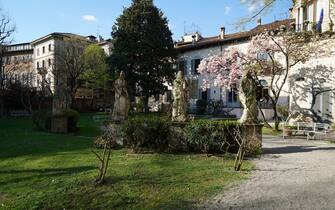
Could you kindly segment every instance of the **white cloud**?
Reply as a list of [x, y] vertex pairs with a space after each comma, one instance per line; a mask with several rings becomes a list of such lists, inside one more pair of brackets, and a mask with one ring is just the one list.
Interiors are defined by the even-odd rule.
[[85, 15], [81, 17], [83, 18], [82, 19], [89, 22], [96, 22], [98, 19], [93, 15]]
[[251, 2], [248, 6], [248, 11], [250, 12], [254, 12], [259, 9], [263, 7], [264, 5], [263, 1], [255, 1]]
[[229, 14], [232, 8], [233, 7], [227, 6], [225, 6], [224, 9], [224, 14], [227, 15]]
[[248, 7], [248, 11], [250, 12], [254, 12], [257, 8], [258, 5], [256, 4], [250, 4]]

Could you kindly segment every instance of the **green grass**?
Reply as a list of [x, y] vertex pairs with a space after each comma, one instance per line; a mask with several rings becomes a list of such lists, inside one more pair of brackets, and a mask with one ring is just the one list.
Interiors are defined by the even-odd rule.
[[278, 131], [275, 131], [277, 130], [271, 128], [263, 127], [262, 131], [263, 135], [264, 135], [279, 136], [283, 134], [282, 132], [283, 132], [282, 130]]
[[191, 208], [195, 204], [220, 192], [225, 187], [246, 178], [253, 166], [250, 162], [245, 162], [244, 171], [240, 173], [233, 172], [233, 160], [216, 157], [209, 157], [202, 155], [182, 155], [154, 154], [138, 155], [129, 153], [126, 149], [113, 151], [108, 178], [108, 183], [103, 186], [94, 186], [93, 181], [97, 174], [95, 157], [90, 151], [93, 137], [100, 133], [92, 121], [90, 115], [83, 115], [79, 124], [81, 132], [77, 135], [57, 135], [33, 131], [30, 119], [0, 119], [0, 209], [182, 209]]

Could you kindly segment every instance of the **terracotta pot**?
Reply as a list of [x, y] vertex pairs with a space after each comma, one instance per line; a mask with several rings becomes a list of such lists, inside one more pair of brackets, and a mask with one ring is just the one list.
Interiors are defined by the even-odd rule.
[[292, 136], [293, 132], [291, 128], [287, 127], [284, 127], [284, 136]]

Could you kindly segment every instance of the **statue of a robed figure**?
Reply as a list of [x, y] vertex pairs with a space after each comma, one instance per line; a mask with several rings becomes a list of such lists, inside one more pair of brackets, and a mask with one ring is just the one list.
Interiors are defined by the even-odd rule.
[[252, 123], [250, 124], [257, 123], [258, 123], [257, 99], [257, 90], [258, 86], [257, 83], [252, 76], [251, 72], [247, 71], [243, 73], [243, 75], [241, 80], [239, 97], [244, 109], [242, 117], [240, 118], [240, 122], [245, 124]]
[[125, 79], [125, 75], [123, 71], [121, 71], [119, 78], [115, 81], [114, 85], [115, 97], [113, 112], [112, 119], [115, 121], [123, 121], [127, 119], [130, 106], [129, 95], [128, 96], [127, 85]]
[[186, 80], [185, 79], [182, 71], [178, 71], [177, 77], [174, 81], [173, 86], [173, 98], [174, 98], [172, 110], [172, 121], [175, 122], [186, 122], [188, 119], [187, 111], [188, 97], [188, 85]]

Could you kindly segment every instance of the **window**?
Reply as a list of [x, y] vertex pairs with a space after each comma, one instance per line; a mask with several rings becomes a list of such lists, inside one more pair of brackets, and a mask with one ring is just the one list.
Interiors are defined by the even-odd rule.
[[50, 44], [49, 43], [48, 48], [49, 52], [53, 51], [52, 50], [52, 45]]
[[37, 63], [37, 69], [41, 68], [40, 67], [40, 63], [38, 61]]
[[228, 93], [228, 101], [227, 99], [228, 103], [229, 103], [231, 104], [239, 102], [238, 101], [238, 96], [237, 92], [233, 89], [230, 89]]
[[190, 98], [193, 99], [198, 99], [199, 85], [199, 80], [197, 79], [193, 80], [189, 80], [188, 83], [189, 81]]
[[46, 67], [45, 66], [45, 61], [43, 59], [42, 64], [42, 68]]
[[198, 72], [198, 68], [201, 62], [201, 59], [195, 59], [193, 60], [192, 61], [192, 72], [194, 75], [199, 74]]
[[50, 67], [52, 64], [51, 59], [48, 59], [48, 66]]
[[183, 60], [184, 61], [179, 61], [178, 64], [178, 71], [181, 71], [185, 74], [183, 75], [187, 75], [187, 67], [186, 69], [187, 65], [187, 62]]
[[37, 56], [39, 56], [40, 55], [39, 48], [37, 48]]
[[42, 50], [43, 55], [45, 52], [45, 47], [43, 45]]
[[204, 91], [201, 89], [201, 99], [205, 101], [209, 100], [210, 99], [209, 95], [210, 91], [210, 89], [208, 89]]
[[270, 59], [269, 55], [265, 52], [260, 52], [257, 54], [257, 58], [262, 61], [266, 61]]

